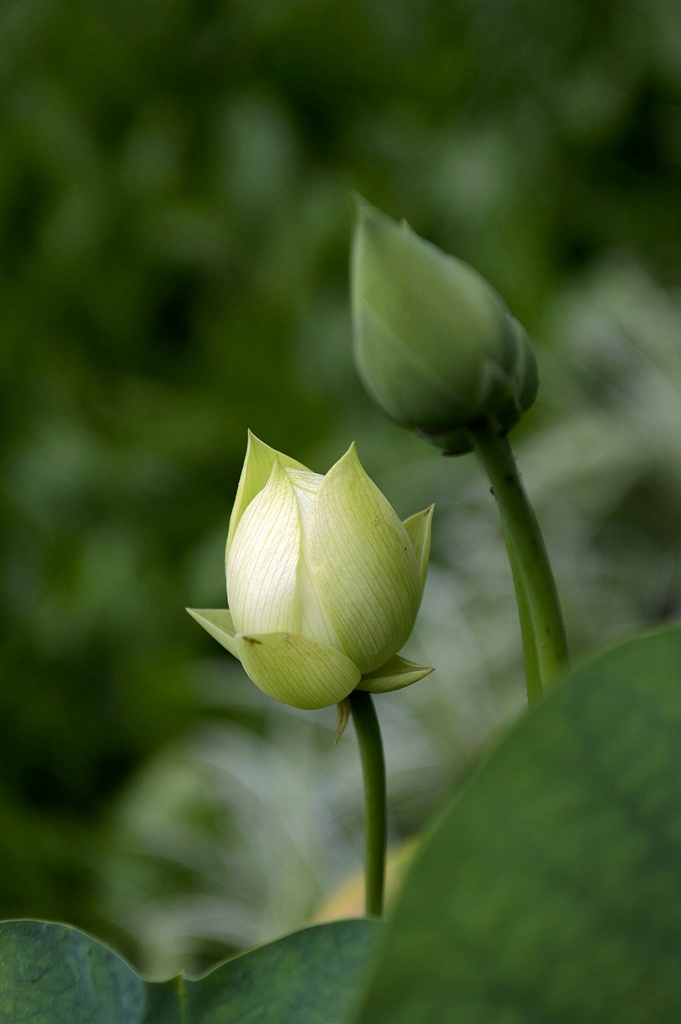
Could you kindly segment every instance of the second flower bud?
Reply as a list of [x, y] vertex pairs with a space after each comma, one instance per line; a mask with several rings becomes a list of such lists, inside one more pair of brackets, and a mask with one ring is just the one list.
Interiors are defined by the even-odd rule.
[[483, 418], [491, 420], [506, 433], [535, 399], [539, 382], [533, 348], [525, 331], [490, 284], [471, 267], [437, 248], [414, 233], [406, 223], [399, 224], [359, 198], [352, 253], [351, 280], [355, 356], [359, 372], [369, 392], [394, 420], [414, 428], [451, 454], [472, 450], [468, 430]]

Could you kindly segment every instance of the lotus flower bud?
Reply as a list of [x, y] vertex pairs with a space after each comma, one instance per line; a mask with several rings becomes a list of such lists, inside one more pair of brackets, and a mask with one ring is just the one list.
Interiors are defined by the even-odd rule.
[[512, 316], [498, 293], [471, 267], [417, 236], [406, 223], [398, 224], [359, 198], [351, 264], [354, 347], [357, 367], [368, 391], [395, 421], [414, 428], [451, 454], [472, 450], [468, 430], [481, 418], [491, 418], [504, 432], [509, 430], [536, 398], [538, 379], [533, 349], [524, 329]]
[[356, 688], [378, 693], [401, 688], [422, 678], [433, 670], [407, 661], [396, 654], [412, 631], [425, 584], [429, 552], [432, 507], [402, 522], [384, 496], [363, 470], [354, 446], [323, 477], [250, 435], [247, 452], [230, 521], [226, 551], [228, 610], [189, 610], [190, 614], [241, 663], [251, 680], [270, 697], [299, 708], [313, 709], [340, 703]]

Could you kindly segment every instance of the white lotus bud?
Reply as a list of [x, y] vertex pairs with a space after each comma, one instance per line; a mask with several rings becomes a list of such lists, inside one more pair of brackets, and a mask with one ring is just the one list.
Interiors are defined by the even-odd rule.
[[323, 477], [264, 444], [249, 432], [248, 449], [229, 526], [226, 555], [228, 610], [189, 610], [191, 615], [241, 662], [249, 677], [263, 692], [289, 705], [311, 709], [339, 703], [356, 688], [382, 693], [409, 685], [433, 671], [430, 667], [415, 665], [396, 655], [412, 631], [425, 584], [430, 542], [432, 506], [402, 523], [388, 501], [363, 470], [354, 446]]

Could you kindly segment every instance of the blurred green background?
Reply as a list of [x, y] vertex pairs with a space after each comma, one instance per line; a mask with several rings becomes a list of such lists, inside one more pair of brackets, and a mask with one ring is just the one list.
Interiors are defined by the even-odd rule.
[[522, 665], [511, 586], [488, 488], [472, 457], [450, 461], [383, 419], [361, 390], [351, 361], [347, 282], [351, 189], [471, 263], [489, 278], [535, 338], [543, 383], [539, 401], [514, 434], [519, 461], [546, 532], [575, 656], [634, 626], [677, 616], [681, 610], [681, 316], [681, 8], [669, 0], [571, 0], [557, 7], [531, 0], [385, 0], [364, 4], [338, 0], [149, 0], [5, 0], [0, 9], [0, 291], [1, 624], [0, 653], [0, 917], [40, 916], [84, 926], [154, 974], [199, 968], [230, 952], [300, 926], [361, 858], [359, 773], [351, 734], [333, 751], [334, 711], [301, 714], [264, 700], [233, 661], [184, 614], [183, 607], [224, 605], [223, 545], [248, 429], [322, 473], [356, 440], [364, 465], [403, 517], [437, 501], [432, 571], [409, 654], [438, 668], [428, 681], [379, 702], [386, 735], [395, 843], [421, 826], [481, 743], [522, 707]]

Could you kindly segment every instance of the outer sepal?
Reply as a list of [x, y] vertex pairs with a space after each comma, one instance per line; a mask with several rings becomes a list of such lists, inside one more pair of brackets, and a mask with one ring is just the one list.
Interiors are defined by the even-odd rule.
[[384, 693], [403, 688], [420, 680], [435, 670], [431, 667], [418, 665], [399, 656], [395, 655], [379, 669], [362, 677], [361, 681], [357, 685], [357, 689], [365, 690], [374, 693]]
[[236, 635], [238, 656], [246, 672], [256, 686], [269, 696], [283, 703], [302, 709], [317, 709], [340, 703], [359, 683], [360, 673], [356, 666], [339, 651], [316, 642], [300, 634], [284, 632], [256, 635]]
[[537, 396], [539, 385], [539, 377], [536, 359], [532, 343], [524, 327], [515, 317], [511, 317], [512, 324], [518, 341], [518, 358], [514, 373], [515, 379], [519, 386], [518, 404], [519, 408], [518, 419], [523, 411], [531, 407]]
[[226, 609], [195, 609], [187, 608], [186, 611], [219, 643], [235, 657], [239, 659], [238, 647], [235, 636], [235, 629], [230, 611]]
[[435, 505], [431, 505], [430, 507], [412, 516], [403, 522], [405, 528], [413, 547], [419, 572], [420, 592], [422, 596], [426, 580], [431, 542], [432, 519]]

